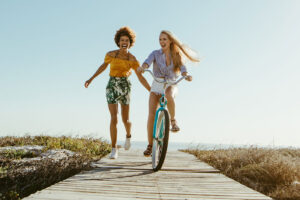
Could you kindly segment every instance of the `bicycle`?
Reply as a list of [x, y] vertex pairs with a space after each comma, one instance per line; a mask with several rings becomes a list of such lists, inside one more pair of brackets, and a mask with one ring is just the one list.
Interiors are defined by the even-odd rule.
[[162, 81], [156, 78], [150, 70], [145, 70], [143, 71], [148, 72], [151, 74], [155, 81], [159, 82], [164, 84], [164, 92], [159, 100], [160, 106], [157, 110], [155, 116], [153, 131], [153, 135], [152, 156], [152, 167], [154, 171], [156, 171], [160, 170], [164, 162], [167, 151], [168, 146], [169, 134], [169, 130], [170, 126], [169, 122], [169, 113], [167, 109], [166, 110], [167, 100], [165, 97], [165, 91], [167, 87], [168, 86], [178, 84], [181, 80], [185, 79], [185, 76], [183, 76], [179, 79], [176, 81], [164, 80]]

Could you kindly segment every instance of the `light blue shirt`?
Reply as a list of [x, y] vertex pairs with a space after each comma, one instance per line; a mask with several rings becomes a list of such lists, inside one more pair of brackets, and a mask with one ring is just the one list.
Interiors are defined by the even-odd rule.
[[[174, 67], [172, 59], [171, 60], [171, 64], [168, 66], [166, 66], [166, 57], [162, 49], [158, 49], [160, 50], [154, 50], [148, 57], [144, 62], [145, 63], [150, 67], [153, 62], [153, 72], [154, 76], [160, 78], [164, 77], [171, 80], [176, 80], [178, 76], [179, 75], [174, 72]], [[183, 64], [180, 68], [181, 73], [186, 72], [187, 72], [186, 68]]]

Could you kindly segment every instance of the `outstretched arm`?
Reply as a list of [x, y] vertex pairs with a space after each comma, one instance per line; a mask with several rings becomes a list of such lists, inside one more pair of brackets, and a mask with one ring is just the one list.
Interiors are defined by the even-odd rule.
[[90, 79], [85, 82], [85, 86], [87, 89], [89, 85], [93, 80], [95, 78], [100, 74], [107, 68], [108, 64], [109, 63], [103, 63], [94, 74]]
[[147, 81], [142, 74], [142, 72], [137, 70], [136, 68], [135, 72], [139, 80], [144, 87], [150, 92], [151, 88]]

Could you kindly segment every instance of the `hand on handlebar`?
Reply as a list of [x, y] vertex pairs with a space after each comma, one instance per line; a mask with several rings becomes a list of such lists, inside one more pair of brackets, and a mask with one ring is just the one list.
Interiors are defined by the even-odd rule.
[[144, 73], [146, 69], [150, 68], [149, 67], [148, 64], [144, 63], [143, 62], [142, 66], [138, 67], [137, 71], [141, 73]]
[[185, 80], [190, 81], [192, 81], [192, 76], [188, 75], [187, 72], [183, 72], [181, 75], [186, 78], [185, 79]]
[[137, 71], [141, 73], [144, 73], [145, 71], [146, 70], [142, 67], [138, 67]]
[[190, 81], [192, 81], [192, 76], [188, 75], [185, 77], [185, 80]]

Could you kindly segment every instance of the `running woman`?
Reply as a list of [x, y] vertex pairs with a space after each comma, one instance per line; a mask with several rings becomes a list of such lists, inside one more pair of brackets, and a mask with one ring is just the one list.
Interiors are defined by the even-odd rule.
[[130, 141], [131, 137], [131, 123], [129, 119], [130, 101], [131, 83], [128, 78], [131, 74], [132, 69], [134, 70], [139, 80], [144, 87], [150, 92], [150, 86], [146, 80], [142, 75], [137, 69], [139, 67], [139, 63], [133, 55], [127, 50], [134, 45], [136, 36], [134, 32], [131, 28], [127, 27], [122, 27], [116, 32], [114, 40], [119, 49], [108, 52], [105, 57], [104, 62], [98, 69], [90, 79], [85, 82], [85, 87], [87, 88], [93, 80], [95, 78], [105, 70], [110, 63], [110, 76], [109, 81], [106, 88], [106, 97], [111, 117], [110, 126], [110, 133], [112, 149], [110, 156], [111, 159], [115, 159], [118, 157], [117, 140], [117, 125], [118, 103], [121, 105], [121, 112], [122, 120], [124, 124], [126, 131], [126, 139], [124, 147], [127, 151], [131, 145]]

